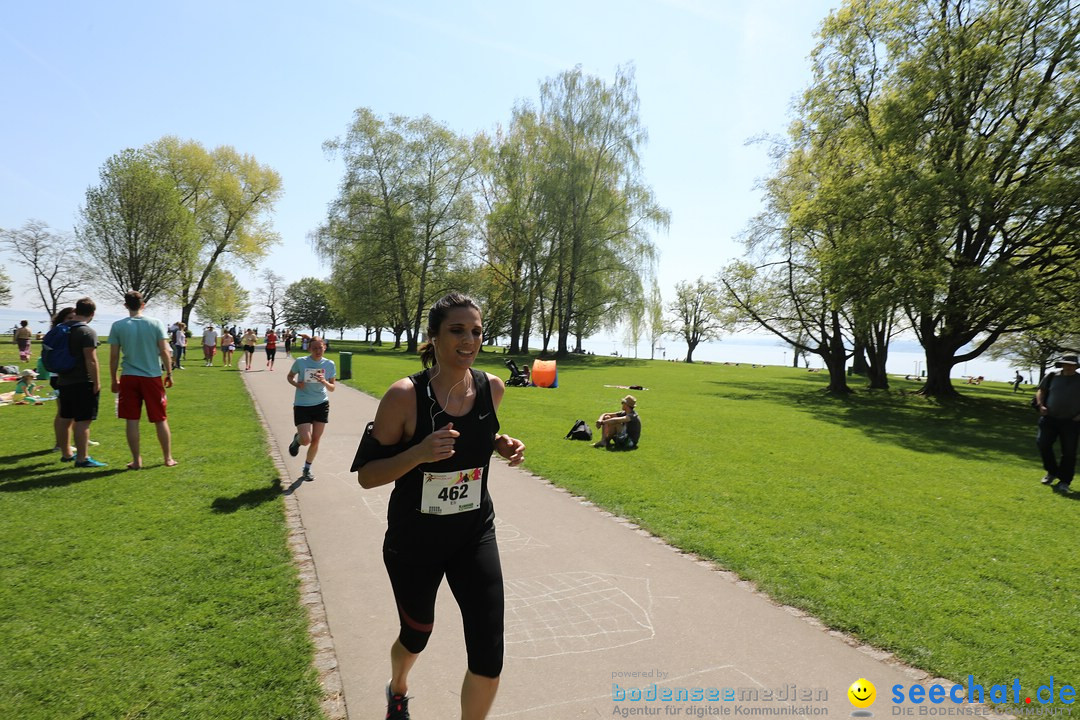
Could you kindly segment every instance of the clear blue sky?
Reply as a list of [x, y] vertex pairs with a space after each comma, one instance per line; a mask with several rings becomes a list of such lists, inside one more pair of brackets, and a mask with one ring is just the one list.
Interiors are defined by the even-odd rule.
[[[97, 182], [100, 167], [111, 154], [170, 135], [197, 140], [209, 148], [228, 144], [281, 172], [285, 191], [273, 218], [283, 242], [265, 262], [290, 281], [328, 273], [311, 251], [306, 235], [320, 223], [341, 177], [341, 164], [324, 156], [321, 143], [344, 133], [354, 108], [366, 105], [379, 114], [429, 115], [460, 132], [469, 134], [507, 123], [516, 100], [537, 98], [540, 81], [580, 64], [586, 72], [611, 80], [618, 65], [635, 64], [642, 119], [651, 136], [643, 154], [644, 176], [672, 217], [669, 231], [654, 236], [660, 251], [659, 279], [667, 301], [676, 282], [712, 274], [742, 250], [735, 239], [761, 206], [755, 183], [771, 171], [765, 145], [746, 145], [753, 136], [784, 133], [792, 102], [810, 81], [809, 58], [818, 24], [840, 0], [686, 0], [502, 2], [242, 2], [197, 0], [181, 3], [104, 0], [97, 3], [56, 2], [10, 3], [0, 13], [0, 50], [5, 110], [0, 115], [0, 227], [13, 228], [34, 217], [61, 231], [73, 228], [86, 188]], [[257, 274], [234, 269], [254, 287]]]

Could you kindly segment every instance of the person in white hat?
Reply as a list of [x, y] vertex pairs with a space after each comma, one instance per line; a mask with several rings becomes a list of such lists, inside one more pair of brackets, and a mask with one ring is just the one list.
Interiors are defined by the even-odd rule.
[[629, 450], [636, 449], [640, 440], [641, 428], [641, 421], [636, 411], [636, 398], [632, 395], [626, 395], [621, 401], [621, 410], [613, 413], [604, 413], [596, 420], [596, 427], [601, 430], [602, 436], [600, 440], [593, 447], [622, 450]]
[[[1080, 361], [1075, 353], [1061, 357], [1054, 365], [1061, 369], [1061, 373], [1049, 373], [1040, 384], [1036, 394], [1036, 403], [1040, 414], [1036, 442], [1040, 452], [1046, 473], [1041, 482], [1046, 485], [1052, 485], [1057, 480], [1056, 489], [1066, 493], [1070, 491], [1076, 465], [1078, 441], [1080, 437], [1080, 374], [1076, 373]], [[1060, 443], [1060, 460], [1054, 448], [1055, 443]]]
[[218, 338], [218, 334], [215, 330], [213, 325], [207, 325], [203, 335], [203, 345], [205, 365], [207, 367], [212, 366], [217, 345]]

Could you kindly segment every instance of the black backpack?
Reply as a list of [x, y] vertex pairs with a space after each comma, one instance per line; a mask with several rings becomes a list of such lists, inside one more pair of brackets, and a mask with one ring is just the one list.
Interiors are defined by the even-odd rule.
[[45, 368], [52, 373], [64, 373], [73, 370], [77, 364], [77, 358], [72, 352], [70, 345], [70, 333], [72, 329], [86, 325], [83, 321], [58, 324], [46, 334], [42, 341], [41, 359]]
[[574, 424], [568, 433], [566, 434], [565, 439], [570, 439], [590, 441], [592, 440], [592, 431], [584, 419], [580, 419], [574, 423]]
[[[1044, 401], [1048, 399], [1050, 391], [1052, 388], [1053, 380], [1058, 374], [1053, 372], [1048, 374], [1048, 379]], [[1039, 411], [1040, 406], [1038, 400], [1038, 393], [1037, 393], [1031, 397], [1030, 405], [1034, 410]]]

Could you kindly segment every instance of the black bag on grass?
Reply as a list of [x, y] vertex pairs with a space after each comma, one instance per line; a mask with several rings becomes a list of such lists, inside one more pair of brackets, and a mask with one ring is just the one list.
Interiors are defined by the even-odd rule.
[[590, 441], [592, 440], [592, 431], [584, 419], [578, 419], [565, 437], [565, 439], [570, 439]]

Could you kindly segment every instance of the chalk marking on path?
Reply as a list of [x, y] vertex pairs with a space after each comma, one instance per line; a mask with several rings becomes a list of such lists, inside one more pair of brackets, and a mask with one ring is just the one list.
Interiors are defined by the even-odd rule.
[[[619, 648], [654, 639], [656, 633], [648, 609], [653, 605], [649, 579], [586, 571], [550, 574], [531, 578], [506, 580], [506, 610], [505, 633], [506, 656], [519, 659], [533, 659]], [[629, 593], [634, 590], [644, 601], [640, 602]]]
[[547, 544], [525, 533], [515, 525], [496, 517], [495, 524], [499, 549], [502, 554], [532, 549], [547, 548]]

